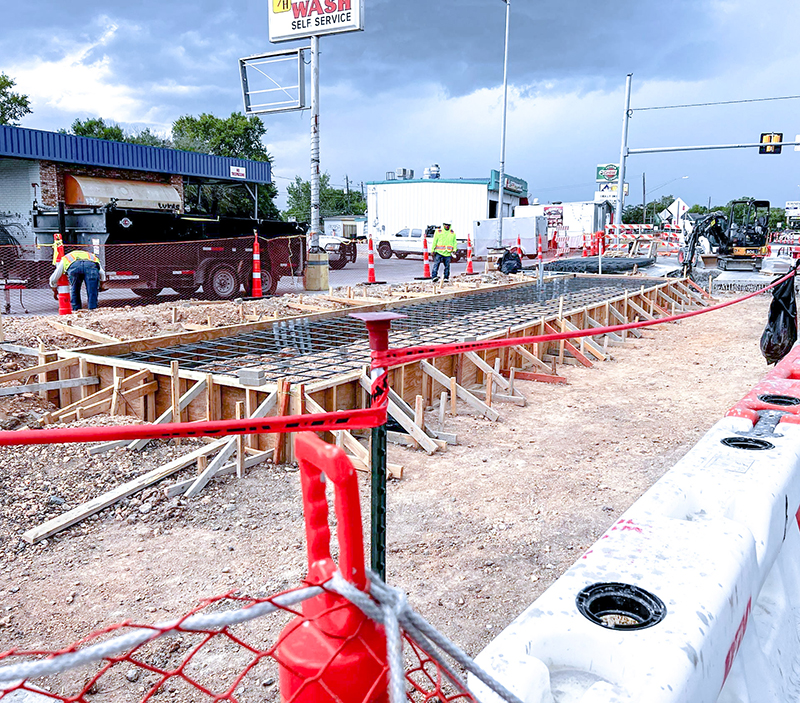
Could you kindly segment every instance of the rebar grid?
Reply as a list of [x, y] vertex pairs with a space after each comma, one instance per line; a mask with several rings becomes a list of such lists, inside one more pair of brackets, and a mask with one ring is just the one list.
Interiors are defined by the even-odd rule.
[[[343, 312], [340, 316], [311, 321], [301, 318], [277, 321], [269, 328], [213, 340], [127, 354], [119, 358], [160, 366], [169, 366], [171, 361], [178, 360], [181, 368], [225, 375], [235, 375], [240, 368], [257, 367], [264, 370], [267, 382], [284, 378], [294, 383], [310, 383], [360, 370], [369, 363], [370, 355], [366, 329], [362, 323]], [[594, 305], [617, 296], [624, 290], [640, 290], [642, 279], [562, 277], [539, 286], [535, 283], [499, 291], [479, 291], [468, 295], [432, 302], [395, 306], [391, 309], [407, 316], [393, 321], [390, 342], [393, 347], [445, 343], [495, 334], [525, 322], [533, 324], [539, 319], [556, 314], [563, 296], [563, 310]]]

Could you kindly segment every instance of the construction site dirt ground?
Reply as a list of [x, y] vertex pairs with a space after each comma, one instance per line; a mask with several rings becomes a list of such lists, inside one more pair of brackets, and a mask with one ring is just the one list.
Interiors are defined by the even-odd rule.
[[[390, 482], [388, 493], [388, 582], [408, 592], [410, 604], [473, 656], [563, 572], [650, 486], [672, 466], [768, 369], [758, 347], [771, 299], [763, 295], [723, 310], [643, 331], [643, 338], [610, 349], [614, 359], [590, 368], [560, 366], [568, 385], [519, 382], [528, 406], [498, 405], [502, 417], [496, 424], [474, 416], [460, 403], [458, 417], [445, 418], [444, 431], [457, 433], [459, 444], [433, 456], [390, 444], [389, 461], [405, 466], [404, 479]], [[156, 486], [40, 544], [24, 547], [18, 534], [68, 506], [73, 506], [188, 449], [159, 443], [139, 455], [118, 453], [86, 459], [85, 448], [73, 445], [0, 450], [0, 538], [0, 649], [59, 648], [124, 618], [139, 622], [164, 621], [184, 614], [204, 598], [235, 590], [258, 597], [298, 585], [307, 571], [298, 470], [294, 467], [265, 465], [249, 470], [244, 478], [227, 477], [214, 482], [195, 500], [166, 499]], [[368, 533], [368, 475], [360, 474], [365, 527]], [[429, 411], [427, 420], [437, 428], [436, 411]]]

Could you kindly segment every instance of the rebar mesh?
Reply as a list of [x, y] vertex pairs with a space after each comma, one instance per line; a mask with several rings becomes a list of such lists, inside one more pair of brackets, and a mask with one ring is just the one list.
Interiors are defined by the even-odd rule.
[[[294, 383], [309, 383], [357, 371], [369, 363], [370, 355], [366, 329], [362, 323], [344, 314], [320, 320], [293, 319], [278, 321], [265, 329], [212, 340], [125, 354], [121, 358], [141, 363], [166, 366], [176, 359], [182, 368], [225, 375], [235, 375], [239, 369], [256, 366], [263, 369], [268, 382], [284, 378]], [[638, 290], [642, 285], [642, 279], [563, 277], [540, 285], [535, 283], [503, 290], [493, 290], [432, 302], [395, 306], [391, 309], [407, 316], [393, 322], [389, 343], [393, 346], [450, 342], [502, 333], [506, 329], [556, 314], [562, 304], [564, 310], [593, 305], [618, 296], [625, 290]]]

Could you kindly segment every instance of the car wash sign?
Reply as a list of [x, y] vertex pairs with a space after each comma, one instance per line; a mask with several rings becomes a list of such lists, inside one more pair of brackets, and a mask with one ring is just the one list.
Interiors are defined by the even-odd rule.
[[300, 39], [318, 35], [363, 30], [363, 8], [364, 0], [269, 0], [269, 37], [271, 42], [279, 42]]
[[616, 164], [599, 164], [596, 168], [596, 182], [603, 183], [616, 182], [619, 177], [619, 166]]

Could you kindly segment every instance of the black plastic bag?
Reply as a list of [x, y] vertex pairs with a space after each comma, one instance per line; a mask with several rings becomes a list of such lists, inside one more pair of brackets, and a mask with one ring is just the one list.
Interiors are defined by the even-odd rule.
[[522, 265], [520, 256], [515, 252], [509, 251], [505, 251], [498, 263], [497, 267], [503, 274], [510, 274], [517, 273], [522, 270]]
[[768, 364], [775, 364], [786, 356], [792, 348], [797, 339], [797, 310], [795, 294], [795, 276], [792, 276], [774, 288], [772, 293], [773, 297], [770, 307], [768, 321], [760, 341], [760, 349]]

